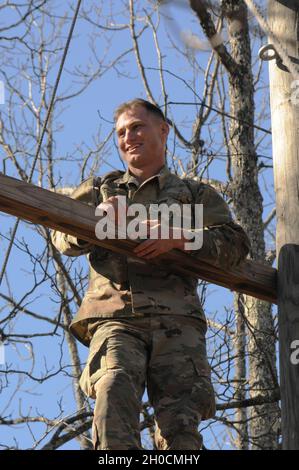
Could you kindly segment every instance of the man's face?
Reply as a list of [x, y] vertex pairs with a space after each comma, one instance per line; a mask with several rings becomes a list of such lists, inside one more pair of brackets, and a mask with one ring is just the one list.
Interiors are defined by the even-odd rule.
[[154, 165], [163, 165], [165, 157], [165, 146], [169, 129], [168, 124], [158, 117], [141, 106], [137, 106], [132, 109], [124, 112], [118, 117], [116, 124], [116, 130], [118, 138], [118, 144], [122, 158], [127, 163], [129, 168], [136, 168], [141, 169]]

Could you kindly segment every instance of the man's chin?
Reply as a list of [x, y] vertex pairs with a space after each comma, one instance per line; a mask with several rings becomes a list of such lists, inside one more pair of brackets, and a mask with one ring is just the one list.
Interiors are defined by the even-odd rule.
[[130, 154], [128, 158], [127, 157], [127, 162], [132, 163], [137, 163], [142, 161], [143, 160], [143, 156], [142, 153], [139, 153], [138, 152]]

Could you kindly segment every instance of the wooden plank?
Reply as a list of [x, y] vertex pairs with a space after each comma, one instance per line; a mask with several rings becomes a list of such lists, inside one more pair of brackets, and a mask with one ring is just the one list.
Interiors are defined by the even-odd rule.
[[[85, 240], [123, 254], [134, 256], [132, 249], [139, 243], [132, 240], [98, 240], [95, 235], [95, 226], [99, 218], [94, 215], [94, 208], [88, 205], [70, 198], [7, 176], [0, 174], [0, 210], [37, 224], [43, 225], [78, 237]], [[178, 250], [172, 250], [171, 252], [161, 256], [152, 262], [153, 264], [166, 263], [168, 267], [174, 271], [199, 278], [209, 282], [271, 302], [276, 303], [276, 270], [268, 266], [250, 261], [246, 261], [237, 268], [227, 271], [215, 266], [200, 258], [195, 259], [191, 256]]]

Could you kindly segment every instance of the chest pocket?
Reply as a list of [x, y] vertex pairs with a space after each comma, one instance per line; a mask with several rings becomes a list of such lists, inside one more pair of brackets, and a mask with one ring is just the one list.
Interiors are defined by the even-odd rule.
[[[174, 205], [173, 208], [170, 208], [168, 221], [175, 226], [179, 226], [188, 228], [193, 227], [194, 222], [193, 209], [192, 207], [193, 199], [192, 195], [188, 188], [183, 188], [178, 190], [169, 190], [162, 193], [157, 201], [159, 205], [164, 204], [170, 206]], [[167, 212], [165, 212], [166, 217], [168, 217]]]
[[125, 188], [121, 188], [114, 184], [108, 183], [103, 183], [100, 188], [101, 201], [105, 202], [109, 197], [114, 196], [120, 195], [123, 196], [127, 196], [127, 192]]
[[177, 189], [173, 188], [169, 189], [165, 188], [166, 189], [162, 190], [159, 196], [159, 203], [170, 201], [168, 202], [171, 203], [175, 202], [184, 204], [191, 203], [192, 203], [193, 197], [191, 191], [185, 185]]

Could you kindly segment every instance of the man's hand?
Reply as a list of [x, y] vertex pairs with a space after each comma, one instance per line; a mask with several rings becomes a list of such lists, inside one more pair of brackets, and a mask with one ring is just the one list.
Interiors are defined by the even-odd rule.
[[146, 240], [135, 247], [133, 251], [137, 256], [147, 260], [154, 258], [173, 249], [179, 249], [185, 252], [184, 247], [185, 243], [187, 240], [184, 236], [181, 228], [169, 227], [169, 239], [161, 238], [161, 223], [157, 220], [147, 220], [143, 222], [147, 225], [148, 232], [149, 236], [151, 228], [157, 230], [158, 235], [158, 239], [150, 239]]

